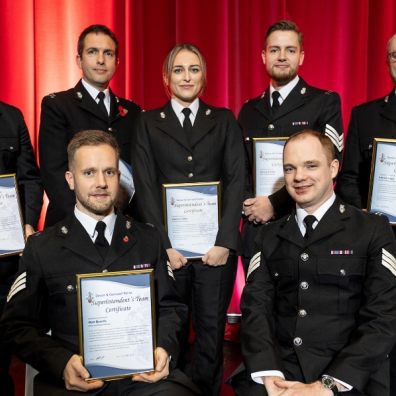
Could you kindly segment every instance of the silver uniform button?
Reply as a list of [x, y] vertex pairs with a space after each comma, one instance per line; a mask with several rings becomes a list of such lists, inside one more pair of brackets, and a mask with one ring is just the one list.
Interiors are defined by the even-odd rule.
[[279, 273], [275, 272], [274, 275], [274, 277], [277, 277], [275, 278], [279, 277]]
[[298, 312], [298, 316], [303, 318], [304, 317], [307, 315], [307, 311], [304, 309], [300, 309]]
[[276, 127], [272, 124], [269, 124], [268, 126], [268, 130], [274, 130], [275, 128]]
[[15, 148], [12, 146], [10, 146], [10, 150], [13, 150]]
[[193, 159], [193, 157], [192, 156], [188, 156], [187, 159], [190, 163]]
[[188, 178], [192, 178], [194, 176], [193, 173], [189, 173], [188, 176]]
[[299, 337], [295, 337], [293, 340], [293, 344], [296, 346], [301, 346], [302, 344], [302, 339]]
[[346, 275], [346, 271], [344, 269], [340, 269], [340, 274], [341, 276], [345, 276]]
[[108, 129], [109, 132], [112, 132], [113, 130], [110, 126]]
[[69, 284], [66, 288], [68, 292], [72, 292], [74, 289], [73, 285]]
[[309, 255], [308, 254], [304, 252], [304, 253], [301, 254], [300, 257], [303, 261], [307, 261], [309, 259]]
[[107, 273], [109, 271], [107, 269], [103, 269], [102, 272], [103, 273]]
[[306, 290], [310, 287], [309, 286], [308, 282], [303, 281], [303, 282], [300, 283], [300, 287], [302, 290]]

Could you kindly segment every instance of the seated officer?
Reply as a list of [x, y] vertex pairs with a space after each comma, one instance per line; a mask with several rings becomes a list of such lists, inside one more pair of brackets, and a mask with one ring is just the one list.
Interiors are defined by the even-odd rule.
[[242, 317], [242, 351], [247, 368], [247, 388], [239, 393], [244, 396], [256, 395], [283, 396], [332, 396], [345, 391], [346, 395], [389, 396], [389, 354], [394, 343], [396, 330], [396, 243], [386, 218], [368, 214], [343, 202], [334, 194], [333, 185], [339, 166], [330, 140], [320, 133], [309, 130], [300, 132], [290, 137], [284, 148], [283, 163], [286, 189], [297, 205], [292, 214], [263, 227], [256, 241], [255, 253], [250, 263], [241, 303]]
[[[116, 212], [114, 205], [119, 186], [119, 172], [118, 168], [119, 150], [116, 141], [110, 134], [94, 130], [77, 133], [68, 145], [69, 169], [66, 173], [66, 179], [70, 188], [76, 195], [74, 214], [38, 235], [29, 238], [21, 260], [18, 275], [8, 294], [7, 303], [0, 327], [0, 335], [9, 342], [18, 356], [39, 371], [34, 384], [34, 395], [76, 395], [86, 391], [105, 396], [192, 395], [193, 386], [181, 372], [174, 368], [178, 353], [177, 333], [186, 313], [186, 307], [176, 299], [174, 292], [174, 280], [172, 270], [167, 267], [166, 254], [162, 247], [158, 233], [152, 226], [140, 224]], [[138, 269], [142, 264], [155, 269], [156, 304], [157, 320], [157, 346], [155, 350], [155, 371], [136, 375], [131, 378], [106, 383], [100, 381], [86, 382], [89, 375], [78, 354], [77, 306], [75, 273], [88, 273]], [[51, 335], [46, 334], [51, 328]], [[100, 222], [103, 228], [97, 227]]]

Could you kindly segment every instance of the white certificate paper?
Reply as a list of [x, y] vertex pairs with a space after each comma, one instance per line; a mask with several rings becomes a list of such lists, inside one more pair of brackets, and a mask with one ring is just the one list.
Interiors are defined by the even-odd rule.
[[276, 139], [266, 139], [254, 138], [254, 174], [255, 196], [268, 196], [279, 190], [284, 186], [283, 163], [283, 149], [286, 142], [286, 138]]
[[92, 378], [113, 378], [154, 370], [154, 361], [153, 356], [154, 344], [152, 318], [153, 318], [150, 282], [150, 272], [141, 274], [115, 275], [81, 278], [80, 288], [82, 339], [82, 352], [84, 365], [90, 373]]
[[20, 211], [18, 194], [16, 186], [16, 180], [14, 175], [0, 176], [0, 255], [8, 255], [20, 253], [24, 249], [25, 243], [23, 228], [23, 223]]
[[375, 213], [380, 213], [387, 216], [392, 224], [396, 224], [396, 141], [391, 141], [376, 139], [374, 140], [375, 147], [375, 156], [373, 156], [373, 160], [370, 184], [369, 211]]
[[193, 183], [186, 185], [164, 185], [165, 197], [166, 225], [169, 238], [173, 248], [177, 250], [187, 258], [201, 258], [210, 248], [214, 246], [219, 226], [219, 182], [213, 183]]

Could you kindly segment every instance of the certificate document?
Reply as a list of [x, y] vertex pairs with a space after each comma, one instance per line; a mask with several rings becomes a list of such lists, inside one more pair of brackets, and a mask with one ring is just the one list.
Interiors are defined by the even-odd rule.
[[368, 211], [385, 215], [388, 217], [391, 224], [396, 226], [396, 139], [383, 139], [375, 138], [374, 141], [372, 163], [371, 168], [370, 185], [368, 201]]
[[153, 269], [120, 272], [77, 275], [78, 295], [80, 351], [83, 358], [83, 363], [91, 375], [90, 379], [111, 379], [120, 378], [138, 373], [153, 371], [155, 366], [154, 357], [155, 339], [154, 328], [154, 296]]
[[21, 253], [24, 249], [25, 243], [23, 223], [20, 207], [18, 191], [16, 181], [15, 174], [8, 175], [0, 175], [0, 256], [12, 255]]
[[255, 196], [267, 196], [272, 194], [280, 189], [284, 186], [283, 163], [283, 148], [286, 142], [287, 138], [253, 138], [254, 146], [254, 188]]
[[215, 243], [219, 225], [220, 207], [220, 182], [210, 182], [208, 183], [168, 184], [163, 184], [163, 197], [165, 224], [169, 238], [173, 248], [177, 250], [187, 258], [201, 258]]

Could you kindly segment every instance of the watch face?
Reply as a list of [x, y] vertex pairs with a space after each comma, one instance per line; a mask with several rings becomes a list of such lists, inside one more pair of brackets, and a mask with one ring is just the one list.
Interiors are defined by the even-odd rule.
[[322, 378], [322, 383], [326, 388], [331, 389], [335, 384], [334, 379], [330, 377], [326, 377], [326, 376]]

